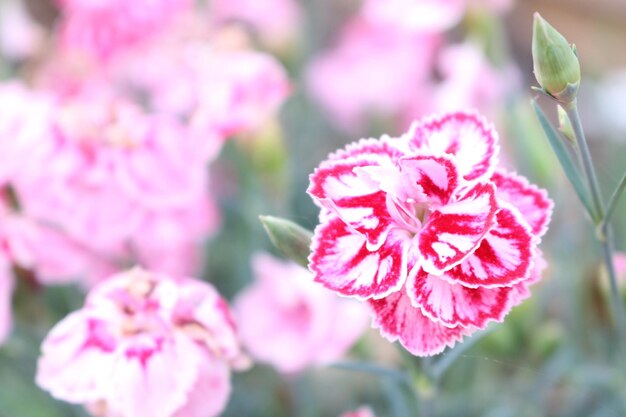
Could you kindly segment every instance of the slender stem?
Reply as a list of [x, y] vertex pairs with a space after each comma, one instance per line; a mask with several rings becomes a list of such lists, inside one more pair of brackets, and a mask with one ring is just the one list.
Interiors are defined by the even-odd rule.
[[621, 179], [619, 183], [611, 197], [609, 201], [603, 223], [605, 224], [609, 223], [617, 205], [619, 198], [626, 187], [626, 172]]
[[584, 171], [588, 181], [594, 209], [600, 216], [600, 224], [595, 224], [596, 227], [601, 226], [600, 233], [596, 233], [597, 238], [601, 243], [604, 260], [609, 278], [610, 282], [614, 316], [619, 346], [622, 351], [625, 341], [626, 322], [623, 303], [617, 284], [613, 258], [612, 230], [607, 218], [594, 168], [578, 111], [576, 100], [572, 102], [564, 107], [571, 121], [583, 166]]
[[600, 219], [604, 217], [604, 208], [597, 179], [593, 165], [590, 152], [585, 137], [584, 132], [578, 111], [576, 99], [568, 105], [563, 105], [572, 124], [580, 156], [585, 174], [588, 181], [592, 199], [592, 203], [596, 212], [600, 215]]

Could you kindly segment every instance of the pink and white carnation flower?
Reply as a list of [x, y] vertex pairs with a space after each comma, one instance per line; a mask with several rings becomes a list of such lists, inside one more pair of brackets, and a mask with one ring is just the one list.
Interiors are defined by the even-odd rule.
[[309, 266], [315, 275], [315, 281], [341, 294], [365, 301], [371, 308], [375, 325], [388, 340], [399, 342], [414, 355], [433, 355], [493, 321], [501, 322], [510, 309], [528, 295], [527, 286], [538, 279], [542, 261], [537, 246], [546, 230], [553, 206], [546, 193], [515, 174], [497, 168], [498, 137], [492, 126], [474, 112], [458, 112], [426, 119], [414, 124], [403, 137], [360, 140], [333, 154], [311, 174], [308, 192], [322, 209], [319, 226], [315, 229]]
[[36, 378], [37, 383], [58, 399], [84, 405], [96, 416], [119, 417], [149, 416], [154, 417], [209, 417], [219, 415], [225, 407], [230, 393], [230, 368], [241, 369], [247, 366], [248, 360], [242, 352], [237, 338], [235, 325], [226, 302], [209, 284], [189, 278], [175, 278], [135, 268], [112, 277], [91, 291], [83, 308], [69, 315], [55, 326], [44, 340]]
[[340, 359], [356, 341], [366, 328], [367, 322], [367, 311], [360, 303], [348, 299], [344, 299], [314, 283], [312, 274], [297, 264], [281, 261], [266, 254], [256, 254], [252, 261], [255, 282], [241, 293], [235, 301], [235, 309], [240, 327], [240, 334], [242, 342], [252, 357], [256, 360], [270, 364], [282, 373], [292, 373], [302, 371], [308, 367], [328, 363]]

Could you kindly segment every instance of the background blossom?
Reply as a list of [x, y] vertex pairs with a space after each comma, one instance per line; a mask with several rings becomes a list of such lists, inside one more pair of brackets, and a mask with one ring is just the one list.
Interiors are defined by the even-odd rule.
[[154, 274], [140, 269], [133, 269], [113, 277], [91, 291], [84, 307], [68, 316], [54, 327], [44, 342], [38, 366], [37, 383], [56, 397], [67, 401], [85, 404], [96, 415], [128, 417], [140, 415], [163, 416], [216, 416], [224, 408], [230, 394], [229, 367], [241, 368], [247, 362], [239, 347], [235, 332], [235, 327], [226, 303], [210, 285], [190, 279], [183, 279]]
[[350, 300], [342, 299], [313, 283], [311, 274], [298, 265], [278, 260], [266, 254], [256, 254], [252, 261], [255, 282], [238, 295], [235, 306], [240, 327], [241, 339], [249, 352], [257, 360], [268, 363], [285, 373], [292, 373], [304, 370], [308, 367], [329, 363], [340, 359], [364, 332], [367, 321], [367, 313], [363, 306]]

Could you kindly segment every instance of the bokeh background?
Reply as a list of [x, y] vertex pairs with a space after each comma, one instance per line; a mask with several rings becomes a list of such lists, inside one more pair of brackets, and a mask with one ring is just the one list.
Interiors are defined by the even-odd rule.
[[[626, 415], [626, 370], [623, 359], [616, 361], [607, 283], [600, 268], [600, 256], [591, 227], [532, 113], [530, 86], [535, 84], [530, 53], [533, 12], [538, 11], [577, 46], [583, 72], [579, 104], [604, 195], [608, 197], [626, 169], [626, 2], [619, 0], [521, 0], [507, 2], [465, 1], [461, 17], [435, 31], [436, 43], [428, 44], [430, 65], [418, 69], [421, 79], [384, 93], [384, 88], [369, 95], [364, 91], [376, 87], [377, 81], [399, 78], [414, 61], [408, 53], [425, 54], [423, 42], [399, 52], [403, 59], [388, 62], [386, 54], [362, 61], [373, 67], [367, 76], [350, 67], [350, 58], [319, 77], [330, 93], [316, 91], [313, 74], [320, 58], [340, 45], [344, 30], [360, 12], [361, 2], [354, 0], [300, 0], [300, 20], [279, 46], [263, 43], [243, 25], [255, 46], [277, 56], [288, 71], [292, 90], [276, 122], [266, 129], [228, 141], [210, 167], [212, 188], [222, 218], [218, 231], [206, 240], [201, 276], [231, 300], [252, 281], [251, 255], [261, 250], [276, 254], [257, 217], [264, 213], [286, 217], [312, 230], [319, 212], [305, 193], [310, 172], [332, 151], [359, 138], [403, 134], [412, 118], [454, 107], [477, 107], [495, 121], [502, 141], [502, 157], [508, 166], [548, 190], [556, 205], [550, 229], [541, 246], [549, 263], [542, 281], [533, 287], [533, 296], [509, 315], [503, 324], [495, 324], [447, 370], [434, 395], [437, 416], [529, 417], [540, 416], [618, 417]], [[286, 376], [267, 365], [257, 364], [252, 370], [233, 376], [234, 390], [224, 416], [331, 417], [367, 403], [379, 417], [405, 417], [418, 415], [419, 406], [403, 382], [387, 375], [320, 366]], [[56, 401], [33, 383], [40, 342], [53, 324], [84, 303], [84, 288], [76, 283], [33, 287], [21, 281], [13, 297], [14, 325], [11, 336], [0, 349], [0, 417], [64, 417], [89, 415], [80, 407]], [[28, 17], [40, 29], [43, 43], [55, 29], [59, 11], [47, 0], [2, 0], [0, 13], [1, 77], [28, 80], [41, 58], [41, 47], [15, 53], [17, 31], [7, 5], [21, 2]], [[350, 359], [406, 371], [407, 359], [419, 367], [421, 360], [403, 355], [400, 348], [383, 340], [375, 330], [369, 330], [351, 350]], [[337, 91], [362, 114], [348, 121], [323, 98]], [[617, 250], [626, 251], [626, 198], [618, 206], [614, 221]], [[442, 62], [448, 46], [472, 44], [472, 51]], [[544, 98], [538, 98], [548, 114], [555, 118], [555, 106]], [[626, 294], [626, 271], [622, 271], [622, 292]], [[362, 84], [345, 86], [351, 76]], [[270, 7], [258, 11], [272, 16]], [[410, 110], [396, 106], [401, 100]]]

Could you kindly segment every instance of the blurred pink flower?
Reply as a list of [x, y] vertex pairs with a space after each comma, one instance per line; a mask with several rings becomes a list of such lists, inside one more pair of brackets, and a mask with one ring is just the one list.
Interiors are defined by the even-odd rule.
[[372, 410], [368, 407], [362, 407], [352, 412], [347, 412], [341, 415], [340, 417], [375, 417], [375, 416]]
[[62, 14], [60, 32], [63, 44], [67, 48], [78, 50], [90, 56], [100, 59], [105, 60], [115, 53], [152, 37], [168, 27], [176, 16], [189, 9], [193, 4], [192, 0], [64, 0], [57, 0]]
[[430, 101], [427, 91], [434, 59], [434, 52], [439, 41], [436, 34], [429, 32], [411, 31], [403, 30], [394, 25], [384, 25], [374, 24], [366, 19], [357, 17], [346, 25], [337, 44], [331, 49], [316, 57], [308, 69], [307, 84], [311, 93], [338, 125], [348, 131], [361, 130], [373, 117], [395, 117], [413, 101]]
[[241, 369], [247, 365], [247, 359], [241, 351], [227, 304], [209, 284], [188, 278], [174, 278], [135, 268], [112, 277], [91, 291], [83, 308], [69, 315], [55, 326], [44, 340], [36, 378], [37, 383], [58, 399], [74, 403], [84, 404], [94, 415], [112, 417], [150, 416], [155, 417], [209, 417], [218, 415], [226, 405], [230, 393], [229, 368]]
[[291, 373], [301, 371], [308, 367], [331, 362], [341, 358], [364, 331], [367, 323], [367, 311], [358, 303], [341, 298], [329, 291], [313, 283], [312, 275], [305, 269], [293, 263], [282, 262], [266, 254], [256, 254], [252, 261], [255, 282], [238, 296], [235, 305], [242, 341], [250, 353], [256, 360], [270, 364], [283, 373]]
[[613, 256], [613, 260], [615, 271], [616, 276], [618, 284], [623, 288], [626, 288], [626, 253], [622, 252], [615, 252]]
[[45, 137], [49, 137], [49, 127], [52, 119], [54, 102], [51, 97], [43, 93], [35, 93], [19, 82], [15, 81], [0, 83], [0, 188], [18, 177], [22, 177], [39, 168], [40, 158], [46, 151]]
[[197, 106], [191, 123], [196, 126], [207, 126], [209, 131], [215, 129], [226, 137], [244, 131], [253, 131], [259, 129], [268, 119], [277, 115], [278, 110], [289, 94], [291, 90], [285, 70], [276, 59], [267, 54], [250, 51], [215, 52], [196, 69], [197, 81]]
[[212, 0], [210, 6], [211, 19], [218, 24], [233, 22], [241, 22], [249, 26], [261, 39], [267, 45], [273, 48], [281, 49], [294, 41], [301, 24], [301, 13], [296, 0], [266, 0], [262, 2], [254, 0]]
[[313, 240], [310, 266], [316, 281], [341, 294], [368, 301], [374, 315], [374, 323], [390, 341], [397, 340], [415, 355], [433, 355], [492, 321], [502, 321], [507, 313], [523, 298], [526, 288], [518, 284], [538, 279], [532, 265], [538, 257], [537, 246], [546, 230], [553, 206], [546, 193], [519, 176], [497, 170], [498, 137], [491, 125], [475, 113], [451, 113], [417, 122], [403, 137], [363, 140], [333, 154], [311, 174], [308, 192], [322, 209]]
[[438, 66], [442, 79], [435, 92], [434, 111], [455, 111], [465, 108], [477, 108], [484, 112], [493, 111], [493, 107], [500, 106], [505, 100], [507, 94], [511, 94], [520, 83], [515, 68], [511, 67], [500, 69], [495, 68], [479, 48], [471, 43], [467, 43], [446, 46], [441, 52], [439, 59]]
[[0, 183], [11, 183], [20, 204], [21, 239], [26, 242], [31, 258], [27, 266], [40, 274], [39, 278], [46, 282], [82, 277], [85, 283], [93, 283], [125, 265], [138, 262], [159, 272], [189, 274], [195, 273], [200, 265], [199, 253], [202, 243], [219, 226], [219, 217], [209, 195], [207, 164], [215, 155], [202, 142], [207, 139], [195, 133], [172, 117], [147, 114], [127, 100], [93, 91], [66, 98], [57, 98], [30, 92], [21, 86], [9, 84], [2, 87], [7, 93], [0, 98], [0, 108], [7, 108], [0, 117], [0, 160], [8, 162], [0, 170]]
[[364, 3], [362, 13], [365, 18], [372, 22], [386, 25], [390, 27], [395, 26], [414, 31], [426, 31], [439, 32], [449, 29], [458, 23], [461, 19], [465, 10], [465, 0], [366, 0]]

